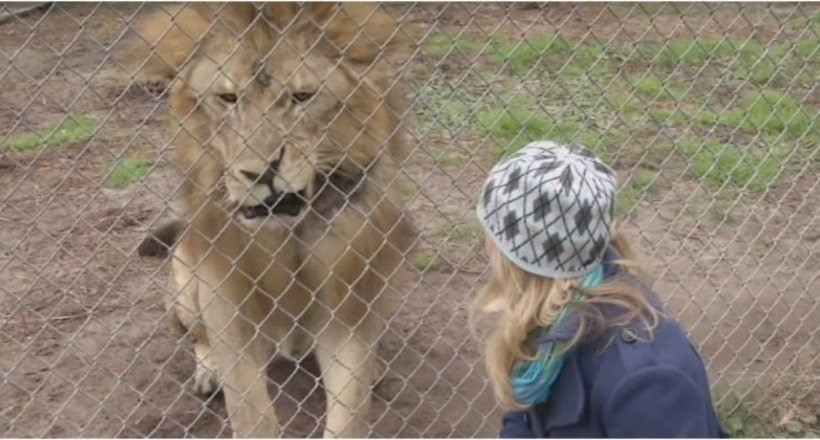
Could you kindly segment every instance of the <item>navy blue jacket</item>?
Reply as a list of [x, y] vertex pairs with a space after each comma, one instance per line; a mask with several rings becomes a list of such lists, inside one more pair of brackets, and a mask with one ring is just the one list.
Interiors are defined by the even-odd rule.
[[[638, 321], [627, 326], [608, 330], [591, 341], [581, 344], [567, 361], [553, 386], [549, 400], [523, 412], [509, 412], [504, 417], [500, 437], [505, 438], [600, 438], [605, 437], [628, 438], [715, 438], [727, 436], [720, 424], [712, 403], [706, 372], [702, 361], [680, 326], [671, 319], [663, 319], [655, 330], [653, 338], [649, 338]], [[605, 277], [619, 276], [628, 277], [625, 273], [618, 274], [609, 252], [605, 269]], [[636, 280], [632, 280], [658, 305], [657, 297]]]

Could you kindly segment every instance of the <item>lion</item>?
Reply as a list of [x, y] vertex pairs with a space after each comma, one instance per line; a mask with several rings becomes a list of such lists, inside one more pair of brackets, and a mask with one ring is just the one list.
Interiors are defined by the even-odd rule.
[[173, 320], [192, 337], [197, 365], [193, 387], [205, 395], [221, 388], [235, 437], [279, 437], [280, 427], [268, 390], [266, 368], [275, 354], [298, 360], [313, 351], [319, 364], [327, 402], [324, 437], [365, 437], [369, 431], [367, 419], [376, 373], [375, 347], [400, 296], [397, 276], [417, 235], [405, 212], [397, 180], [409, 143], [401, 125], [408, 107], [390, 58], [408, 53], [409, 45], [394, 19], [375, 4], [287, 3], [215, 5], [211, 3], [175, 7], [146, 16], [137, 27], [138, 39], [129, 56], [140, 68], [142, 82], [168, 82], [171, 115], [178, 127], [173, 140], [175, 163], [185, 174], [182, 190], [185, 218], [159, 227], [163, 242], [173, 245], [169, 306]]

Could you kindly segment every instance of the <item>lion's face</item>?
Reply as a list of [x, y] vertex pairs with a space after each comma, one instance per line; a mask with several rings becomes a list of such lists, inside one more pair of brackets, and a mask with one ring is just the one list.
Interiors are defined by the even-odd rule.
[[331, 172], [339, 158], [338, 139], [332, 139], [337, 125], [349, 118], [342, 115], [346, 100], [357, 85], [356, 78], [335, 60], [307, 47], [300, 41], [280, 40], [267, 57], [261, 57], [256, 50], [234, 45], [226, 39], [212, 42], [205, 55], [194, 62], [185, 78], [185, 92], [198, 100], [197, 117], [203, 120], [196, 124], [210, 127], [210, 138], [205, 144], [220, 160], [224, 167], [222, 179], [228, 204], [236, 208], [234, 213], [246, 223], [272, 215], [287, 217], [300, 217], [317, 190], [314, 186], [317, 174]]
[[[371, 4], [272, 3], [261, 6], [231, 3], [223, 6], [217, 15], [206, 5], [197, 5], [197, 14], [189, 14], [188, 19], [204, 21], [194, 50], [193, 39], [174, 34], [167, 42], [159, 36], [160, 55], [167, 54], [176, 60], [171, 100], [173, 114], [182, 125], [184, 141], [176, 143], [177, 164], [187, 169], [190, 187], [198, 195], [190, 200], [194, 207], [202, 197], [215, 200], [243, 222], [253, 224], [274, 216], [289, 220], [303, 216], [317, 193], [319, 200], [334, 180], [349, 188], [362, 179], [395, 135], [401, 116], [400, 90], [387, 60], [407, 47], [402, 38], [394, 37], [395, 21]], [[155, 33], [162, 34], [163, 22], [158, 20]]]

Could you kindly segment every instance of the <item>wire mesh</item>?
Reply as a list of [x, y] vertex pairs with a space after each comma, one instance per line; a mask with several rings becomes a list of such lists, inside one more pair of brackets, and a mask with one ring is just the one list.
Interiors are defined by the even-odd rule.
[[[220, 393], [204, 397], [193, 345], [196, 329], [179, 334], [168, 322], [176, 314], [218, 308], [207, 292], [277, 282], [307, 305], [287, 306], [287, 295], [210, 314], [252, 329], [252, 337], [230, 339], [238, 327], [210, 330], [234, 369], [262, 370], [238, 352], [292, 354], [299, 362], [277, 359], [260, 379], [274, 402], [252, 411], [275, 413], [283, 436], [318, 436], [364, 400], [327, 403], [328, 374], [354, 375], [373, 367], [372, 404], [361, 406], [364, 434], [383, 437], [492, 437], [497, 433], [501, 417], [483, 368], [480, 342], [469, 333], [468, 306], [488, 267], [472, 206], [491, 164], [532, 140], [547, 139], [584, 144], [614, 166], [620, 176], [619, 217], [644, 258], [653, 286], [690, 333], [707, 366], [723, 421], [732, 434], [817, 436], [819, 409], [818, 215], [820, 10], [816, 4], [391, 3], [359, 16], [319, 6], [290, 20], [287, 6], [268, 15], [243, 12], [236, 4], [199, 12], [209, 26], [195, 27], [183, 8], [144, 3], [3, 3], [0, 7], [0, 333], [0, 432], [5, 436], [92, 437], [227, 436], [249, 406], [227, 404]], [[169, 310], [171, 258], [143, 257], [137, 250], [147, 235], [171, 219], [183, 219], [187, 234], [201, 233], [194, 255], [208, 255], [204, 262], [183, 262], [197, 274], [202, 303]], [[218, 216], [303, 208], [312, 202], [322, 218], [264, 226], [251, 220], [243, 231], [196, 231], [195, 216]], [[140, 19], [156, 12], [180, 26], [161, 35], [203, 44], [202, 52], [154, 51], [160, 59], [134, 55], [138, 43], [155, 44], [137, 27]], [[223, 164], [213, 188], [189, 184], [205, 164]], [[222, 211], [182, 203], [196, 192], [217, 195]], [[174, 157], [175, 145], [203, 145], [194, 157]], [[250, 385], [231, 394], [264, 405]], [[386, 294], [398, 298], [390, 314], [375, 303]], [[395, 211], [413, 223], [416, 233], [387, 218]], [[272, 423], [261, 420], [243, 424], [270, 433]], [[230, 274], [207, 268], [218, 259], [232, 268]], [[381, 14], [397, 26], [370, 26]], [[361, 269], [346, 272], [329, 255]], [[407, 54], [387, 43], [406, 39]], [[290, 239], [277, 238], [271, 230], [285, 227]], [[390, 94], [403, 94], [407, 106], [394, 104]], [[303, 335], [317, 356], [300, 349]], [[354, 134], [327, 128], [348, 124]], [[399, 251], [401, 268], [389, 265]], [[180, 71], [163, 76], [176, 61]], [[298, 145], [285, 154], [278, 145]]]

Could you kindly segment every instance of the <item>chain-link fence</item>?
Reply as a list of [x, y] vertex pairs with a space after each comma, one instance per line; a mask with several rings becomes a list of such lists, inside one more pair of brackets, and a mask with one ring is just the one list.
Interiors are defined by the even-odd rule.
[[[5, 4], [0, 5], [0, 397], [0, 432], [5, 436], [225, 436], [240, 431], [316, 437], [326, 429], [382, 437], [493, 437], [498, 431], [500, 415], [484, 371], [480, 343], [468, 330], [468, 307], [488, 268], [473, 208], [481, 184], [493, 162], [534, 139], [584, 143], [612, 165], [620, 175], [619, 216], [641, 253], [655, 288], [689, 331], [707, 365], [722, 418], [733, 435], [816, 435], [820, 426], [820, 334], [818, 240], [820, 9], [816, 4], [703, 4], [429, 3], [352, 7], [268, 5], [264, 7], [140, 4]], [[144, 240], [153, 230], [174, 246], [172, 259]], [[256, 374], [275, 352], [301, 361], [274, 360], [267, 376]], [[234, 369], [217, 384], [211, 370]], [[199, 396], [219, 385], [224, 393]]]

